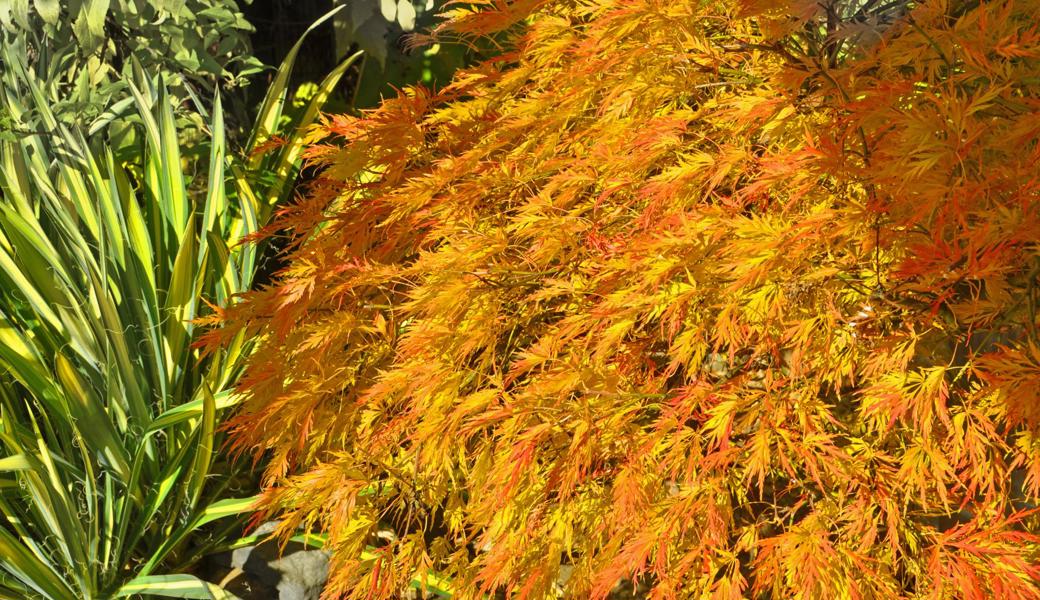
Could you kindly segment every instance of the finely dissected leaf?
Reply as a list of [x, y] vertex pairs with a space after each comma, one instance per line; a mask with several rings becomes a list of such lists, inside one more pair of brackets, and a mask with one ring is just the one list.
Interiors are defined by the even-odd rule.
[[1036, 2], [693, 2], [533, 0], [452, 5], [434, 39], [501, 42], [503, 55], [464, 72], [442, 89], [411, 88], [360, 116], [332, 116], [312, 133], [307, 155], [321, 172], [302, 200], [280, 211], [268, 234], [289, 235], [286, 263], [274, 283], [226, 310], [210, 342], [256, 336], [232, 429], [238, 449], [270, 458], [262, 503], [286, 539], [302, 527], [326, 532], [334, 566], [329, 593], [352, 598], [391, 598], [417, 574], [432, 570], [450, 578], [458, 597], [605, 598], [619, 585], [639, 584], [650, 598], [1040, 598], [1040, 522], [1033, 510], [1040, 502], [1040, 310], [1040, 88]]

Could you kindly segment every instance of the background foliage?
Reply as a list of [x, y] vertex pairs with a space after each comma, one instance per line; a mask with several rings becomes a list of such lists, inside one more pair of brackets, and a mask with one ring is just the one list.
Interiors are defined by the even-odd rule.
[[242, 9], [257, 29], [252, 41], [256, 55], [266, 62], [276, 63], [295, 42], [300, 33], [316, 19], [333, 7], [343, 8], [331, 22], [317, 29], [309, 38], [301, 53], [308, 58], [295, 68], [293, 83], [306, 88], [310, 83], [319, 81], [340, 59], [362, 49], [366, 58], [344, 79], [344, 84], [331, 100], [330, 106], [341, 112], [376, 106], [382, 97], [396, 96], [396, 90], [417, 82], [429, 86], [442, 86], [448, 83], [455, 69], [474, 62], [487, 53], [488, 48], [444, 44], [415, 46], [408, 41], [415, 33], [420, 36], [439, 21], [436, 16], [443, 6], [443, 2], [420, 0], [404, 2], [373, 0], [270, 0], [251, 4]]
[[[300, 524], [327, 530], [337, 564], [331, 592], [358, 598], [392, 597], [415, 572], [432, 566], [453, 577], [459, 598], [495, 591], [522, 598], [604, 598], [620, 580], [640, 580], [655, 598], [1040, 598], [1038, 502], [1040, 498], [1040, 344], [1037, 315], [1040, 254], [1040, 38], [1037, 1], [658, 2], [654, 0], [521, 1], [455, 6], [440, 33], [467, 39], [510, 33], [504, 55], [462, 72], [440, 93], [414, 88], [361, 117], [336, 117], [318, 132], [309, 155], [325, 168], [322, 180], [276, 223], [293, 234], [291, 262], [278, 281], [230, 310], [213, 343], [245, 332], [262, 337], [242, 383], [244, 410], [234, 422], [237, 447], [271, 455], [265, 507], [284, 516], [286, 534]], [[380, 546], [374, 559], [360, 554], [370, 542]]]
[[[125, 110], [133, 102], [126, 83], [133, 75], [134, 62], [152, 75], [162, 74], [176, 105], [209, 105], [217, 90], [228, 91], [245, 85], [249, 76], [261, 71], [262, 65], [251, 55], [249, 34], [254, 30], [241, 13], [236, 0], [10, 0], [0, 4], [0, 39], [17, 53], [41, 81], [44, 89], [51, 93], [51, 108], [59, 122], [90, 124], [110, 110]], [[250, 125], [243, 98], [228, 94], [232, 134]], [[204, 129], [204, 121], [195, 110], [179, 111], [178, 118], [193, 120], [194, 130]], [[132, 131], [119, 121], [105, 132], [117, 138]]]
[[355, 106], [365, 108], [376, 106], [382, 98], [396, 96], [396, 90], [410, 84], [421, 83], [427, 86], [446, 86], [455, 70], [472, 61], [470, 49], [462, 45], [414, 45], [407, 40], [410, 34], [421, 34], [437, 24], [436, 16], [444, 3], [433, 0], [360, 0], [351, 2], [339, 1], [336, 5], [346, 5], [347, 9], [339, 13], [335, 25], [335, 41], [338, 52], [344, 53], [355, 47], [365, 52], [365, 65], [354, 98]]

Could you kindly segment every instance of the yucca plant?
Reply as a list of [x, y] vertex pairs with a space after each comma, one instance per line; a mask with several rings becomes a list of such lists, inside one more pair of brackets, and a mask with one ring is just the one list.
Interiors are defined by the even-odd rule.
[[[243, 159], [232, 158], [226, 148], [219, 95], [208, 118], [211, 138], [207, 186], [201, 195], [191, 194], [178, 143], [173, 111], [163, 83], [140, 75], [131, 87], [140, 129], [138, 163], [122, 164], [108, 147], [93, 142], [88, 134], [58, 122], [37, 79], [8, 51], [0, 85], [0, 111], [5, 112], [9, 135], [0, 140], [0, 599], [88, 600], [155, 595], [186, 598], [231, 598], [216, 586], [187, 573], [195, 560], [220, 547], [239, 523], [231, 517], [247, 514], [253, 499], [234, 489], [234, 470], [221, 455], [220, 413], [236, 401], [230, 390], [251, 343], [243, 337], [218, 352], [204, 355], [194, 346], [198, 318], [250, 287], [256, 268], [257, 246], [238, 243], [265, 223], [274, 205], [288, 194], [299, 162], [302, 133], [356, 55], [332, 72], [299, 121], [279, 129], [289, 70], [299, 45], [282, 66], [265, 100]], [[277, 133], [286, 141], [268, 153], [250, 152]]]

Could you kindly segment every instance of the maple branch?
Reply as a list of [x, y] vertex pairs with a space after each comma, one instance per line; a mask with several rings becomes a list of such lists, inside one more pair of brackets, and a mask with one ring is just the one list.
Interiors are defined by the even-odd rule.
[[[878, 7], [874, 11], [874, 6], [881, 0], [870, 0], [849, 19], [852, 21], [865, 22], [869, 16], [880, 17], [893, 8], [904, 7], [908, 4], [908, 0], [894, 0]], [[872, 14], [867, 13], [873, 10]]]
[[780, 41], [769, 44], [742, 41], [738, 40], [736, 45], [720, 46], [725, 52], [740, 52], [754, 49], [761, 50], [779, 55], [783, 58], [790, 64], [799, 66], [805, 63], [784, 47], [783, 47]]
[[950, 73], [952, 74], [954, 70], [954, 65], [939, 46], [935, 40], [917, 24], [912, 15], [907, 18], [907, 23], [924, 38], [935, 51], [947, 67]]
[[1028, 325], [1029, 337], [1034, 343], [1038, 341], [1037, 322], [1037, 280], [1040, 275], [1040, 256], [1034, 257], [1033, 265], [1028, 274], [1026, 284], [1027, 288], [1026, 293], [1026, 297], [1028, 304]]
[[836, 33], [841, 22], [834, 0], [826, 2], [821, 2], [817, 4], [826, 12], [826, 34], [822, 54], [826, 62], [831, 66], [836, 66], [837, 54], [837, 50], [840, 46], [834, 38], [834, 34]]

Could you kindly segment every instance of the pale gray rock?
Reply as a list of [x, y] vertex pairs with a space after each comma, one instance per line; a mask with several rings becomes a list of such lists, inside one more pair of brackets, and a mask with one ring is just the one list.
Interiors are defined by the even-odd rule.
[[[278, 542], [267, 541], [256, 545], [237, 549], [231, 552], [211, 557], [210, 581], [223, 582], [225, 589], [243, 600], [318, 600], [328, 576], [329, 568], [329, 554], [323, 550], [292, 543], [286, 546], [284, 552], [280, 554]], [[267, 522], [258, 527], [255, 533], [264, 534], [272, 532], [277, 527], [277, 522]]]

